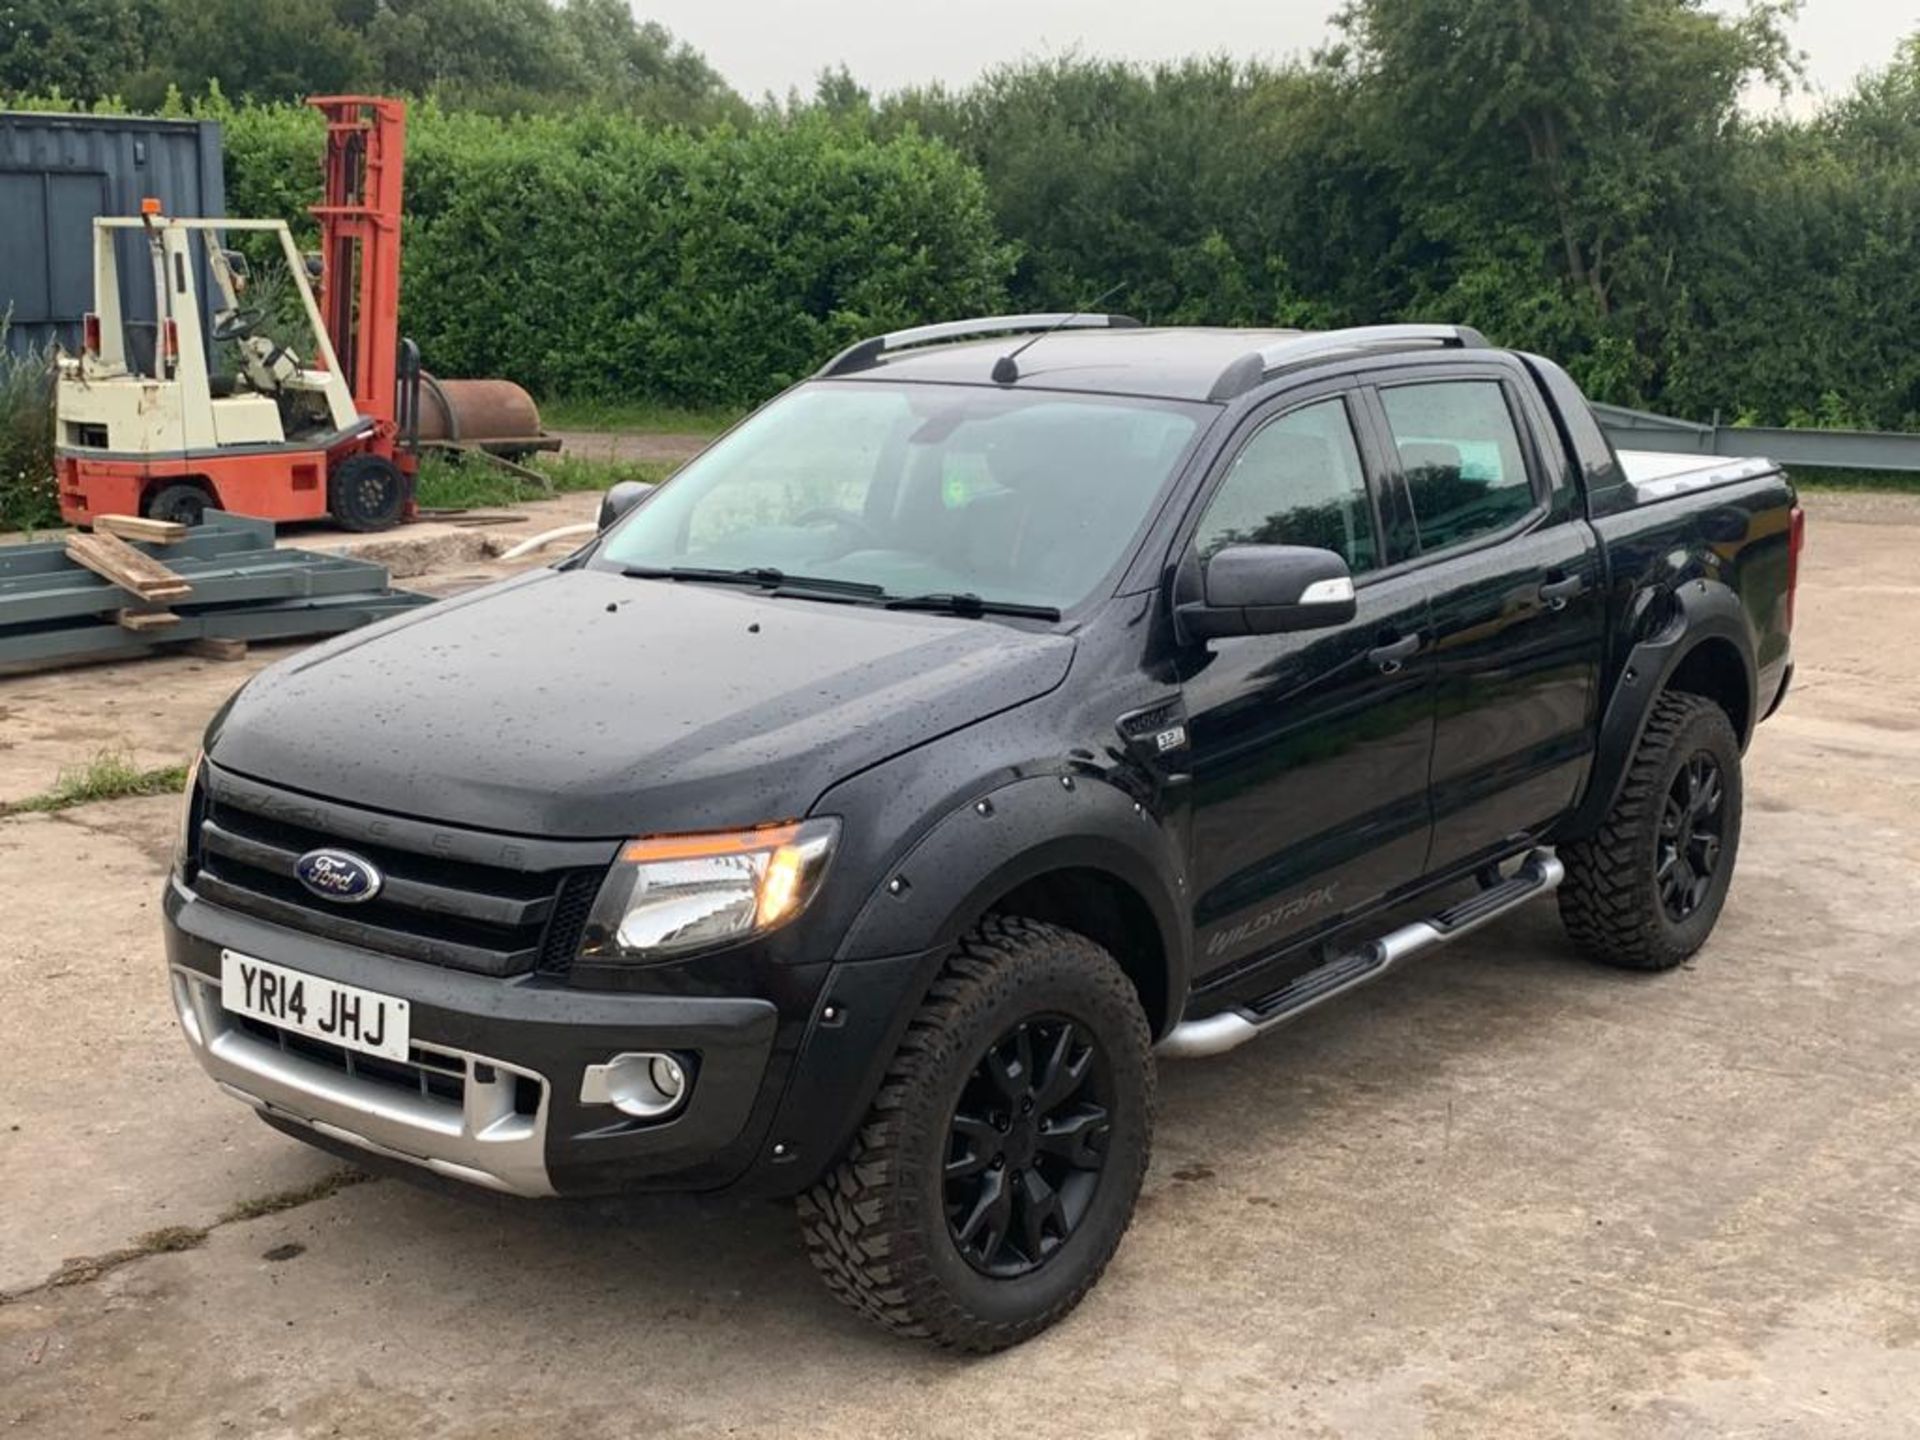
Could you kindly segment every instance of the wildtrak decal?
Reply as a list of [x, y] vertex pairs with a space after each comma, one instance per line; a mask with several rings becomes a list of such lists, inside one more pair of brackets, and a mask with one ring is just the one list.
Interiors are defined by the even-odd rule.
[[1208, 940], [1205, 953], [1210, 957], [1223, 954], [1275, 927], [1332, 903], [1339, 882], [1331, 882], [1314, 890], [1293, 896], [1250, 919], [1218, 932]]

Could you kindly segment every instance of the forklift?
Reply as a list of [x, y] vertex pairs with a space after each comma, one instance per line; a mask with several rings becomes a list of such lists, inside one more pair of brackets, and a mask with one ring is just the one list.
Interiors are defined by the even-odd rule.
[[[415, 516], [421, 373], [417, 348], [397, 335], [405, 105], [397, 100], [349, 96], [312, 99], [327, 123], [323, 202], [311, 209], [319, 224], [318, 297], [285, 221], [175, 218], [147, 199], [138, 217], [97, 217], [93, 223], [94, 310], [83, 321], [83, 354], [60, 359], [56, 387], [56, 466], [60, 509], [66, 523], [87, 528], [98, 515], [135, 515], [194, 524], [211, 508], [279, 521], [331, 519], [349, 531], [380, 531]], [[223, 247], [227, 231], [275, 235], [308, 332], [298, 345], [283, 344], [263, 331], [271, 318], [246, 303], [248, 273], [243, 257]], [[147, 356], [138, 356], [122, 314], [118, 238], [130, 230], [143, 234], [153, 270], [157, 317]], [[217, 301], [210, 328], [203, 326], [197, 276], [210, 274]], [[232, 356], [231, 374], [214, 373], [211, 356]]]

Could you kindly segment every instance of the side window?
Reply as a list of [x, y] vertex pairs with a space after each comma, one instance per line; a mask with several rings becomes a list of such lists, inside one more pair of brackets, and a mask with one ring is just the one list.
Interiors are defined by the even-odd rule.
[[1236, 543], [1301, 545], [1322, 548], [1342, 554], [1355, 574], [1376, 567], [1379, 555], [1363, 468], [1344, 401], [1336, 398], [1304, 406], [1268, 423], [1243, 447], [1209, 505], [1196, 534], [1196, 546], [1203, 558]]
[[1383, 390], [1382, 401], [1407, 481], [1422, 551], [1431, 552], [1504, 528], [1531, 512], [1536, 502], [1516, 429], [1499, 381], [1473, 380], [1406, 385]]

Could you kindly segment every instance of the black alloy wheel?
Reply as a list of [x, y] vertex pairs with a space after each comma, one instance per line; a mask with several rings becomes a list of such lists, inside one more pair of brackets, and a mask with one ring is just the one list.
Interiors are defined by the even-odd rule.
[[1570, 937], [1590, 958], [1608, 965], [1643, 971], [1669, 970], [1699, 950], [1713, 930], [1729, 892], [1739, 847], [1743, 803], [1740, 742], [1726, 710], [1710, 698], [1681, 691], [1658, 695], [1610, 809], [1597, 829], [1557, 847], [1566, 872], [1557, 900]]
[[1150, 1153], [1155, 1079], [1151, 1030], [1134, 983], [1109, 952], [1082, 934], [1031, 918], [991, 913], [957, 942], [912, 1018], [861, 1124], [836, 1162], [796, 1201], [809, 1256], [829, 1289], [842, 1302], [899, 1334], [978, 1353], [1004, 1349], [1041, 1332], [1072, 1310], [1094, 1285], [1122, 1240], [1135, 1206]]
[[1085, 1216], [1102, 1177], [1111, 1130], [1112, 1080], [1109, 1060], [1091, 1032], [1064, 1016], [1046, 1015], [1023, 1021], [990, 1045], [967, 1079], [951, 1120], [942, 1191], [949, 1232], [961, 1255], [979, 1272], [1003, 1280], [1038, 1270], [1067, 1241]]
[[1687, 920], [1697, 911], [1711, 889], [1721, 859], [1725, 830], [1725, 785], [1718, 763], [1711, 754], [1700, 750], [1678, 769], [1666, 795], [1658, 831], [1656, 871], [1662, 905], [1669, 919], [1677, 923]]

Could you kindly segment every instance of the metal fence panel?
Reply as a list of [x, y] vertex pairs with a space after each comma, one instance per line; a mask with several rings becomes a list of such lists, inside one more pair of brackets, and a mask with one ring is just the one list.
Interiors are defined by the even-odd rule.
[[1745, 458], [1766, 458], [1788, 467], [1830, 468], [1909, 472], [1920, 471], [1920, 435], [1886, 432], [1705, 425], [1653, 413], [1597, 403], [1592, 407], [1603, 430], [1618, 449]]

